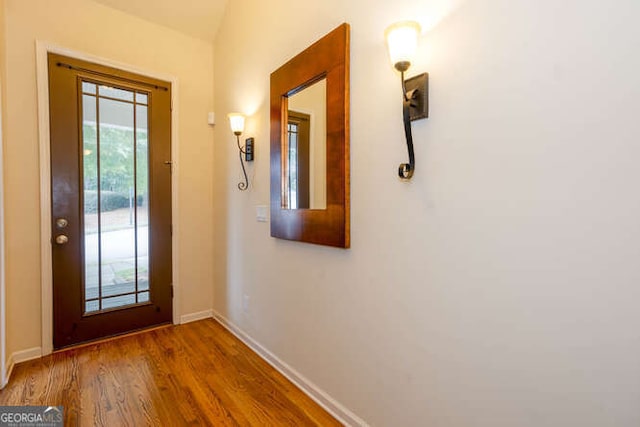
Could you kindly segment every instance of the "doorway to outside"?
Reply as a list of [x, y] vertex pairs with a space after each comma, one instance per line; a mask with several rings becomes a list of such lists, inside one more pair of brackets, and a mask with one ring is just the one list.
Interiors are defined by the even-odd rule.
[[51, 151], [51, 208], [53, 291], [53, 343], [55, 349], [83, 342], [172, 321], [171, 218], [171, 88], [170, 83], [51, 53], [48, 56]]

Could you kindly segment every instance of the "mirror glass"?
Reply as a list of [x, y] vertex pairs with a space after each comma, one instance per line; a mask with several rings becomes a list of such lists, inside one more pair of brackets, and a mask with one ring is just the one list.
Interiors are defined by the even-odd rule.
[[326, 79], [324, 78], [288, 97], [287, 116], [285, 134], [282, 150], [283, 156], [283, 209], [326, 209]]

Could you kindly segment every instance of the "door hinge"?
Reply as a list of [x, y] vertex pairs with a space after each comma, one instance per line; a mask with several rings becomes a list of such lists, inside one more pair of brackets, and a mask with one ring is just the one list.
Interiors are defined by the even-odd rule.
[[174, 296], [174, 290], [173, 285], [174, 284], [170, 283], [170, 290], [171, 298], [175, 297]]

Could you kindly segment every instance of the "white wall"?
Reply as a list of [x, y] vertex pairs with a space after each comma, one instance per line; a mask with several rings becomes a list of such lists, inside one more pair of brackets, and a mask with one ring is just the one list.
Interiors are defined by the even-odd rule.
[[[215, 127], [215, 309], [366, 421], [379, 426], [640, 426], [640, 264], [639, 119], [640, 71], [638, 1], [464, 0], [455, 1], [371, 0], [301, 2], [290, 0], [235, 0], [230, 2], [216, 42], [215, 97], [217, 115], [238, 110], [248, 113], [247, 136], [256, 136], [256, 160], [250, 167], [251, 191], [241, 193], [235, 188], [240, 173], [233, 136], [226, 125]], [[269, 73], [344, 20], [352, 25], [351, 121], [352, 249], [342, 250], [271, 239], [268, 224], [255, 222], [255, 205], [269, 202]], [[398, 181], [396, 167], [407, 158], [403, 140], [399, 78], [388, 62], [382, 33], [387, 24], [406, 18], [418, 19], [426, 28], [412, 73], [430, 72], [431, 118], [413, 123], [417, 168], [412, 182]], [[242, 310], [243, 293], [250, 297], [248, 313]]]
[[213, 132], [206, 122], [207, 114], [213, 108], [213, 54], [211, 45], [86, 0], [6, 0], [7, 29], [7, 111], [5, 153], [7, 268], [7, 297], [8, 353], [39, 347], [41, 343], [40, 226], [39, 178], [35, 40], [46, 41], [70, 49], [125, 64], [154, 73], [175, 76], [179, 81], [177, 105], [178, 110], [179, 146], [178, 184], [180, 215], [173, 228], [179, 232], [178, 284], [181, 288], [180, 312], [185, 315], [210, 309], [212, 297], [212, 192]]

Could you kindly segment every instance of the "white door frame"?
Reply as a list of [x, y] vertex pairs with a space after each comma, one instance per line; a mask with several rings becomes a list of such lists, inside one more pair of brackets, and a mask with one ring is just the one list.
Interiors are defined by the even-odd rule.
[[178, 187], [179, 165], [178, 158], [178, 102], [178, 81], [176, 77], [143, 69], [85, 53], [72, 50], [45, 41], [36, 41], [36, 51], [39, 145], [40, 156], [41, 252], [42, 314], [42, 355], [50, 354], [53, 350], [53, 294], [52, 290], [51, 217], [51, 186], [49, 109], [48, 66], [47, 53], [54, 53], [142, 75], [153, 78], [170, 82], [172, 86], [171, 140], [172, 168], [171, 182], [172, 190], [172, 221], [173, 225], [172, 242], [172, 280], [174, 296], [172, 303], [173, 309], [173, 323], [178, 325], [180, 317], [179, 305], [180, 287], [178, 283], [178, 248], [179, 225]]

